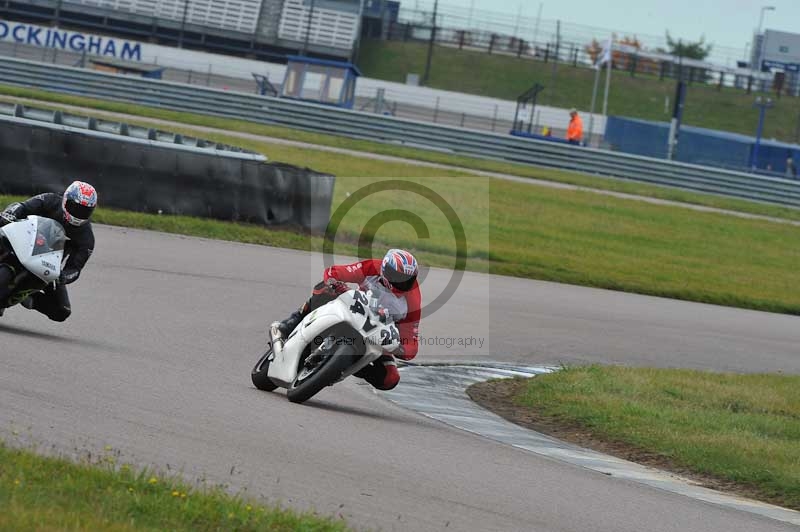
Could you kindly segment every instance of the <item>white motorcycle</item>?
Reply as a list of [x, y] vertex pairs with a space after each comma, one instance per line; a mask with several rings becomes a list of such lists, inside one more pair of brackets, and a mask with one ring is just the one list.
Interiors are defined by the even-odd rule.
[[63, 226], [55, 220], [37, 216], [31, 216], [8, 224], [0, 228], [0, 310], [16, 305], [35, 293], [44, 289], [48, 284], [56, 282], [60, 278], [64, 250], [67, 239]]
[[309, 313], [286, 339], [275, 339], [271, 333], [267, 351], [256, 364], [251, 373], [252, 382], [259, 390], [272, 391], [279, 387], [285, 388], [288, 400], [297, 403], [303, 403], [327, 386], [332, 385], [357, 372], [380, 357], [384, 351], [395, 352], [400, 346], [399, 331], [388, 312], [379, 305], [371, 290], [352, 289], [342, 294], [336, 299]]

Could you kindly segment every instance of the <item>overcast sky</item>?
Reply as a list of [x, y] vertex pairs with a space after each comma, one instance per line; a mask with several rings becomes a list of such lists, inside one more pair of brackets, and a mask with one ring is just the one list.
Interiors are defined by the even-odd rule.
[[[472, 4], [477, 9], [516, 15], [521, 7], [523, 17], [536, 18], [541, 3], [542, 7], [542, 18], [615, 30], [628, 34], [663, 36], [667, 29], [673, 37], [695, 41], [705, 34], [706, 42], [744, 50], [745, 43], [749, 43], [758, 24], [761, 8], [765, 6], [775, 6], [775, 11], [765, 11], [764, 28], [800, 33], [800, 0], [770, 0], [764, 2], [749, 0], [534, 0], [440, 0], [441, 4], [469, 8]], [[414, 0], [402, 0], [405, 4]]]

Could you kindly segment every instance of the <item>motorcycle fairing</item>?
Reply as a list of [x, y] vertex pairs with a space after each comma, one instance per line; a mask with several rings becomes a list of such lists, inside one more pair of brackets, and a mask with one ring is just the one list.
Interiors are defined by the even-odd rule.
[[56, 281], [60, 277], [66, 235], [58, 223], [48, 218], [36, 216], [30, 216], [25, 219], [3, 226], [0, 230], [6, 237], [20, 263], [29, 271], [44, 282]]
[[[299, 362], [307, 345], [318, 346], [321, 342], [323, 333], [338, 324], [348, 324], [362, 335], [367, 346], [367, 352], [364, 357], [348, 369], [344, 377], [351, 375], [379, 357], [384, 350], [393, 351], [400, 345], [396, 325], [379, 322], [371, 311], [366, 310], [363, 315], [350, 311], [357, 297], [357, 290], [351, 290], [340, 295], [337, 299], [326, 304], [313, 311], [300, 322], [281, 348], [274, 350], [274, 358], [271, 362], [267, 374], [271, 380], [288, 385], [294, 381], [299, 371]], [[368, 315], [371, 319], [372, 327], [367, 333], [363, 328]], [[318, 337], [319, 343], [314, 342]]]

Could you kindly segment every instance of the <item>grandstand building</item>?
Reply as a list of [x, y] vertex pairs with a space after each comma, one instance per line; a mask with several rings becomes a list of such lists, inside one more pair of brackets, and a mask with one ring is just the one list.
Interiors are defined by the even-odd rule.
[[363, 24], [380, 27], [397, 17], [399, 2], [389, 0], [26, 0], [18, 1], [6, 0], [0, 3], [0, 16], [9, 21], [20, 21], [102, 33], [167, 45], [214, 52], [242, 55], [267, 60], [279, 59], [290, 53], [305, 53], [338, 59], [351, 59], [357, 50]]
[[778, 75], [775, 80], [783, 78], [779, 83], [795, 95], [800, 95], [800, 34], [771, 30], [766, 30], [763, 34], [754, 36], [752, 63], [755, 67], [763, 72], [771, 72]]

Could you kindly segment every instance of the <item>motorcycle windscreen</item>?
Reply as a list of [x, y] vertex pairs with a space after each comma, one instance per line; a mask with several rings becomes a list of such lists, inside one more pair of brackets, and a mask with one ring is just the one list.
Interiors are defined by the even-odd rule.
[[35, 256], [57, 251], [63, 251], [66, 239], [66, 235], [61, 225], [51, 219], [40, 217], [37, 221], [36, 236], [33, 249], [31, 255]]

